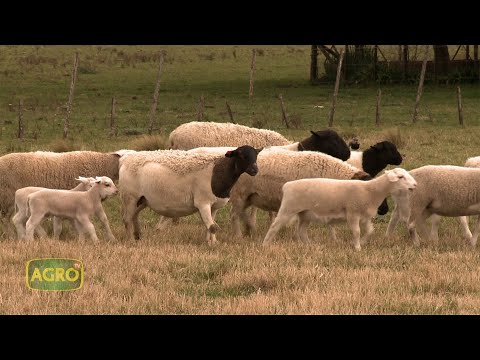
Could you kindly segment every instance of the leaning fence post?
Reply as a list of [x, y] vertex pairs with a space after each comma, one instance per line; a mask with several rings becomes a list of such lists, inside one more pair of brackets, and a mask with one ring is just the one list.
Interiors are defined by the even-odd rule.
[[253, 49], [252, 52], [252, 57], [250, 75], [250, 80], [249, 95], [249, 99], [251, 99], [253, 98], [254, 88], [254, 77], [256, 58], [256, 49]]
[[72, 107], [74, 92], [75, 85], [77, 76], [78, 65], [79, 59], [79, 55], [77, 51], [75, 54], [74, 65], [74, 67], [72, 72], [72, 76], [70, 89], [69, 98], [67, 106], [67, 111], [66, 116], [64, 122], [64, 126], [63, 137], [65, 140], [68, 136], [69, 126], [69, 119]]
[[24, 138], [24, 127], [22, 113], [23, 103], [21, 99], [19, 100], [18, 111], [18, 122], [19, 126], [18, 129], [17, 138], [22, 139]]
[[380, 108], [381, 106], [381, 89], [378, 89], [376, 107], [376, 121], [375, 123], [377, 127], [380, 126], [381, 120]]
[[289, 128], [290, 128], [288, 120], [288, 117], [286, 111], [285, 105], [284, 103], [282, 93], [281, 95], [280, 93], [279, 98], [281, 104], [282, 116], [283, 121], [288, 129]]
[[159, 91], [160, 91], [160, 86], [162, 70], [163, 65], [164, 61], [164, 56], [162, 51], [160, 54], [159, 68], [158, 69], [156, 84], [153, 101], [150, 113], [149, 126], [149, 127], [148, 131], [150, 135], [153, 131], [155, 115], [157, 107]]
[[328, 126], [331, 127], [333, 126], [334, 114], [335, 113], [336, 101], [339, 89], [339, 85], [341, 74], [341, 69], [343, 61], [344, 51], [342, 48], [340, 55], [339, 61], [337, 66], [337, 70], [336, 79], [333, 97], [332, 102], [332, 106], [329, 115], [329, 121]]
[[459, 124], [463, 127], [464, 127], [463, 110], [462, 106], [461, 91], [460, 86], [458, 86], [457, 89], [457, 102], [458, 108]]
[[412, 122], [416, 123], [418, 111], [418, 108], [421, 97], [423, 90], [424, 81], [425, 75], [428, 56], [428, 50], [429, 46], [427, 44], [425, 47], [425, 53], [421, 71], [420, 79], [418, 88], [417, 93], [416, 101], [415, 102], [413, 115]]

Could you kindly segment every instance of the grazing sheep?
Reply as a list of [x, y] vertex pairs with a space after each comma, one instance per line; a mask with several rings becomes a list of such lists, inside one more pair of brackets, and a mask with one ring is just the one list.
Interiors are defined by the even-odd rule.
[[[401, 155], [394, 144], [388, 141], [383, 141], [372, 146], [368, 149], [362, 152], [360, 151], [352, 151], [350, 157], [346, 162], [368, 173], [373, 177], [374, 177], [389, 165], [400, 165], [403, 159]], [[380, 206], [378, 210], [378, 215], [384, 215], [389, 211], [387, 200], [385, 199]]]
[[236, 236], [242, 236], [240, 219], [246, 224], [248, 233], [252, 233], [255, 227], [246, 215], [245, 210], [252, 205], [266, 211], [278, 211], [281, 201], [281, 188], [286, 182], [305, 178], [325, 178], [371, 180], [370, 175], [334, 157], [321, 153], [308, 151], [296, 152], [282, 150], [262, 152], [258, 157], [259, 172], [256, 177], [241, 176], [231, 191], [232, 215], [233, 226]]
[[415, 189], [416, 183], [414, 179], [405, 169], [397, 168], [390, 171], [386, 170], [384, 175], [369, 181], [326, 179], [304, 179], [286, 182], [282, 187], [283, 195], [281, 205], [277, 216], [266, 235], [262, 245], [270, 243], [278, 231], [293, 217], [298, 215], [300, 222], [298, 230], [298, 235], [302, 241], [309, 241], [307, 231], [310, 221], [335, 222], [345, 219], [353, 233], [353, 241], [355, 250], [360, 250], [360, 223], [364, 226], [366, 233], [362, 239], [363, 243], [373, 232], [372, 220], [379, 205], [387, 195], [393, 191], [401, 189], [406, 191]]
[[186, 151], [176, 150], [145, 152], [139, 152], [124, 156], [120, 162], [119, 184], [121, 193], [123, 220], [129, 237], [140, 238], [140, 231], [138, 219], [139, 212], [147, 206], [161, 215], [168, 217], [182, 217], [199, 212], [207, 229], [207, 241], [210, 245], [216, 242], [215, 232], [219, 229], [214, 220], [216, 212], [228, 202], [230, 191], [240, 176], [245, 172], [253, 178], [258, 172], [256, 160], [261, 149], [255, 149], [250, 146], [242, 146], [232, 151], [227, 151], [225, 155], [193, 153]]
[[[27, 203], [28, 195], [38, 191], [46, 189], [41, 187], [27, 187], [16, 190], [15, 194], [15, 204], [16, 214], [13, 216], [12, 221], [16, 227], [18, 240], [21, 240], [25, 238], [26, 224], [28, 217], [28, 208]], [[77, 180], [81, 183], [70, 191], [87, 191], [93, 184], [96, 179], [92, 178], [79, 177]], [[54, 216], [53, 221], [54, 239], [58, 239], [62, 230], [62, 220]], [[36, 229], [36, 233], [41, 237], [45, 237], [48, 235], [40, 223]]]
[[170, 149], [174, 149], [187, 150], [200, 147], [211, 146], [232, 146], [237, 147], [247, 143], [253, 147], [261, 147], [273, 145], [287, 145], [291, 142], [285, 138], [280, 134], [274, 131], [261, 129], [252, 128], [241, 125], [229, 123], [203, 122], [199, 122], [193, 121], [179, 126], [171, 132], [169, 139]]
[[99, 174], [110, 177], [114, 181], [118, 180], [119, 158], [123, 155], [123, 151], [116, 153], [104, 153], [88, 151], [76, 151], [63, 153], [43, 152], [13, 153], [0, 157], [0, 197], [0, 216], [4, 224], [4, 228], [13, 233], [13, 228], [10, 218], [14, 211], [14, 199], [16, 190], [30, 186], [60, 189], [71, 189], [77, 185], [75, 179], [81, 174], [86, 177], [95, 176]]
[[348, 146], [349, 144], [349, 147], [353, 150], [358, 150], [360, 146], [360, 145], [359, 141], [357, 137], [355, 137], [350, 140]]
[[46, 189], [30, 194], [27, 198], [28, 210], [30, 216], [26, 224], [26, 240], [33, 240], [34, 230], [41, 223], [45, 216], [50, 215], [62, 218], [68, 218], [73, 220], [81, 242], [84, 238], [84, 232], [87, 231], [94, 242], [98, 242], [98, 238], [96, 234], [94, 226], [90, 220], [91, 216], [96, 215], [105, 227], [106, 233], [109, 240], [116, 240], [110, 228], [108, 220], [102, 206], [102, 201], [108, 197], [116, 195], [118, 191], [112, 180], [109, 177], [104, 176], [97, 177], [91, 188], [85, 192], [68, 190]]
[[[480, 191], [477, 185], [480, 181], [480, 169], [446, 165], [428, 165], [409, 171], [416, 180], [418, 185], [416, 192], [406, 197], [401, 194], [392, 194], [396, 205], [387, 229], [387, 236], [391, 235], [398, 221], [404, 222], [408, 228], [411, 239], [415, 245], [419, 245], [418, 235], [416, 231], [416, 225], [424, 226], [426, 219], [435, 214], [442, 216], [456, 217], [461, 216], [480, 215]], [[465, 234], [471, 245], [475, 247], [480, 229], [480, 223], [478, 222], [473, 235]], [[438, 241], [438, 222], [433, 222], [430, 236], [434, 241]]]

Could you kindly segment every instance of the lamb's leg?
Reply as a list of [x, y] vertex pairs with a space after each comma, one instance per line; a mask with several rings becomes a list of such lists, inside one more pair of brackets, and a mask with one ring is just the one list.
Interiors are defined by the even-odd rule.
[[298, 231], [298, 235], [301, 241], [305, 243], [309, 243], [311, 241], [310, 240], [308, 236], [308, 227], [310, 223], [310, 221], [305, 213], [300, 213], [299, 215], [298, 213], [299, 222], [297, 230]]
[[338, 239], [335, 226], [332, 224], [327, 225], [330, 227], [330, 232], [332, 241], [337, 242], [338, 242]]
[[466, 216], [462, 216], [458, 218], [462, 228], [464, 238], [469, 241], [471, 242], [473, 237], [472, 233], [471, 233], [469, 228], [468, 217]]
[[42, 221], [44, 217], [44, 214], [40, 213], [32, 213], [26, 224], [26, 240], [31, 241], [33, 241], [34, 237], [34, 232], [36, 228]]
[[27, 217], [24, 212], [19, 211], [13, 216], [12, 221], [15, 226], [17, 233], [17, 238], [22, 241], [25, 237], [26, 233], [26, 229], [25, 225], [28, 219], [28, 215]]
[[159, 220], [156, 226], [156, 230], [161, 230], [165, 229], [171, 222], [173, 225], [173, 218], [165, 217], [166, 216], [161, 216], [160, 215]]
[[[477, 220], [474, 231], [470, 239], [470, 243], [472, 247], [475, 247], [480, 233], [480, 215], [478, 215], [477, 218]], [[465, 217], [466, 218], [468, 219], [469, 218]], [[467, 225], [468, 227], [468, 222]]]
[[90, 237], [94, 243], [99, 243], [99, 240], [95, 230], [94, 226], [88, 217], [89, 216], [79, 216], [81, 217], [77, 218], [78, 221], [83, 228], [88, 232]]
[[62, 219], [58, 217], [54, 216], [53, 219], [53, 227], [54, 239], [58, 240], [62, 231]]
[[207, 233], [206, 238], [208, 245], [212, 245], [216, 242], [216, 238], [211, 236], [212, 235], [216, 233], [216, 232], [219, 228], [217, 224], [213, 221], [211, 209], [211, 205], [207, 203], [201, 204], [195, 204], [195, 205], [198, 210], [205, 225], [207, 229]]
[[347, 216], [347, 222], [349, 227], [352, 232], [353, 236], [353, 242], [354, 248], [357, 252], [361, 250], [360, 241], [360, 218], [357, 216]]
[[391, 237], [398, 222], [399, 221], [404, 222], [407, 226], [410, 213], [410, 209], [409, 198], [406, 196], [393, 196], [395, 203], [395, 207], [393, 211], [387, 228], [386, 235], [387, 237]]
[[284, 211], [283, 212], [281, 208], [280, 209], [274, 221], [271, 225], [264, 239], [263, 244], [264, 246], [267, 245], [272, 242], [272, 241], [277, 233], [281, 228], [283, 226], [285, 226], [294, 214], [290, 213], [291, 212]]
[[111, 230], [108, 219], [106, 215], [102, 206], [99, 206], [101, 207], [97, 210], [96, 214], [100, 221], [103, 225], [104, 226], [107, 238], [110, 241], [116, 241], [116, 239]]
[[257, 217], [257, 210], [259, 210], [255, 207], [252, 207], [251, 210], [250, 214], [249, 223], [254, 227], [256, 227]]
[[73, 223], [76, 230], [78, 234], [79, 240], [81, 243], [85, 242], [85, 234], [84, 236], [85, 230], [81, 224], [76, 220]]
[[374, 231], [374, 228], [371, 219], [368, 219], [363, 221], [364, 228], [365, 232], [364, 236], [360, 239], [361, 244], [366, 244], [369, 238]]

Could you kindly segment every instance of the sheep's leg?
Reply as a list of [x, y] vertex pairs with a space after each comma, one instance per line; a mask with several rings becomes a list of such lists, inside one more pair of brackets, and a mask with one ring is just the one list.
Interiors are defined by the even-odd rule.
[[427, 218], [431, 215], [426, 209], [422, 209], [424, 210], [417, 210], [413, 212], [412, 213], [409, 220], [408, 225], [408, 229], [411, 241], [412, 241], [415, 246], [419, 246], [420, 244], [418, 236], [416, 229], [416, 222], [420, 223], [425, 222]]
[[285, 212], [284, 211], [283, 213], [281, 208], [280, 210], [276, 217], [274, 221], [271, 225], [264, 239], [263, 244], [264, 246], [267, 245], [272, 242], [272, 241], [277, 233], [282, 227], [283, 226], [285, 226], [294, 214]]
[[[480, 233], [480, 214], [478, 217], [477, 215], [477, 220], [474, 231], [471, 238], [470, 239], [470, 243], [472, 247], [475, 247]], [[465, 218], [469, 219], [466, 217], [465, 217]], [[468, 224], [467, 225], [468, 227]]]
[[360, 218], [357, 216], [347, 216], [347, 222], [353, 235], [353, 242], [354, 248], [357, 252], [361, 250], [360, 241]]
[[300, 240], [305, 243], [309, 243], [310, 241], [309, 237], [308, 236], [308, 227], [310, 223], [310, 221], [305, 213], [301, 213], [298, 215], [299, 221], [299, 222], [297, 230]]
[[171, 222], [173, 225], [173, 218], [165, 217], [166, 216], [161, 216], [160, 215], [159, 220], [156, 226], [156, 230], [164, 230]]
[[44, 214], [38, 213], [39, 214], [32, 213], [26, 224], [26, 240], [31, 241], [33, 241], [34, 237], [34, 232], [36, 228], [42, 221], [44, 217]]
[[123, 220], [126, 230], [128, 238], [132, 239], [133, 238], [137, 240], [140, 239], [140, 228], [139, 224], [138, 219], [139, 212], [145, 208], [147, 204], [143, 204], [143, 206], [137, 206], [139, 199], [133, 196], [127, 195], [122, 195], [122, 216]]
[[[468, 217], [466, 216], [462, 216], [458, 218], [460, 222], [462, 229], [464, 238], [469, 241], [471, 242], [473, 237], [472, 233], [471, 233], [469, 228]], [[476, 240], [475, 241], [476, 243]]]
[[[219, 228], [219, 227], [215, 220], [216, 215], [219, 209], [218, 208], [216, 209], [211, 209], [211, 211], [212, 219], [215, 225]], [[210, 243], [214, 244], [217, 243], [216, 234], [214, 233], [210, 233]], [[208, 243], [208, 238], [207, 241]]]
[[242, 200], [235, 200], [237, 201], [232, 201], [232, 206], [230, 215], [235, 237], [237, 237], [242, 238], [243, 236], [240, 218], [241, 220], [242, 215], [245, 216], [245, 211], [248, 206], [246, 202]]
[[254, 227], [256, 227], [257, 217], [257, 210], [259, 210], [255, 207], [252, 207], [251, 209], [249, 221], [248, 222]]
[[338, 242], [338, 239], [335, 226], [332, 224], [328, 225], [330, 228], [330, 232], [332, 241], [337, 242]]
[[[41, 222], [37, 227], [36, 226], [35, 233], [41, 238], [45, 238], [49, 236], [43, 227]], [[42, 221], [43, 223], [43, 220]]]
[[268, 213], [269, 215], [269, 219], [271, 225], [275, 219], [275, 218], [277, 215], [277, 213], [272, 211], [269, 211]]
[[429, 236], [429, 239], [435, 243], [436, 244], [438, 244], [439, 240], [438, 234], [438, 230], [441, 219], [441, 216], [436, 214], [433, 214], [431, 217], [431, 228]]
[[214, 222], [212, 216], [211, 205], [209, 204], [203, 203], [205, 204], [195, 204], [207, 229], [207, 233], [206, 238], [208, 245], [212, 245], [216, 242], [216, 238], [211, 236], [211, 235], [215, 234], [218, 229], [219, 229], [218, 225]]
[[85, 234], [84, 236], [85, 230], [81, 224], [76, 220], [74, 220], [73, 223], [76, 230], [78, 234], [79, 240], [79, 242], [83, 243], [85, 240]]
[[395, 203], [395, 207], [388, 225], [386, 233], [386, 237], [391, 237], [398, 222], [399, 221], [404, 222], [407, 227], [408, 225], [408, 220], [410, 215], [410, 211], [409, 196], [401, 195], [403, 196], [398, 196], [392, 195]]
[[100, 207], [96, 214], [100, 221], [103, 225], [104, 226], [107, 238], [110, 241], [116, 241], [116, 239], [111, 230], [108, 219], [104, 211], [103, 207]]
[[365, 232], [364, 236], [360, 239], [361, 244], [366, 244], [369, 238], [374, 231], [374, 228], [371, 219], [368, 219], [363, 221], [364, 228]]

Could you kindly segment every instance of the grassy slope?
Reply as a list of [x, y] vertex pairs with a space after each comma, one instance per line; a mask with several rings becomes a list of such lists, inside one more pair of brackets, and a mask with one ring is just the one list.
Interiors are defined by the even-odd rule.
[[[180, 225], [160, 233], [153, 230], [157, 218], [147, 209], [141, 216], [145, 237], [139, 244], [126, 240], [119, 212], [119, 198], [106, 202], [106, 210], [120, 243], [100, 245], [99, 249], [90, 244], [77, 244], [70, 229], [64, 241], [41, 241], [26, 245], [10, 240], [1, 242], [0, 263], [0, 310], [4, 313], [477, 313], [479, 306], [479, 252], [468, 249], [461, 238], [457, 222], [453, 219], [443, 219], [438, 247], [424, 241], [421, 249], [415, 249], [406, 241], [404, 229], [399, 229], [394, 239], [383, 238], [390, 214], [376, 219], [374, 237], [360, 254], [353, 253], [350, 243], [332, 243], [323, 227], [311, 226], [310, 236], [319, 241], [312, 245], [296, 244], [290, 240], [291, 230], [284, 230], [277, 243], [267, 250], [258, 245], [267, 229], [266, 217], [259, 218], [258, 238], [243, 242], [229, 240], [227, 210], [218, 215], [222, 245], [211, 250], [203, 242], [203, 230], [196, 215], [182, 221]], [[0, 152], [57, 149], [61, 138], [74, 51], [80, 52], [80, 67], [71, 119], [73, 140], [66, 145], [73, 149], [95, 149], [107, 151], [130, 147], [138, 137], [124, 134], [132, 128], [145, 133], [157, 69], [155, 57], [160, 48], [167, 52], [157, 114], [159, 133], [167, 134], [180, 123], [196, 119], [198, 99], [203, 94], [206, 100], [205, 120], [227, 120], [225, 100], [230, 102], [236, 121], [248, 125], [257, 124], [277, 130], [292, 139], [304, 138], [310, 129], [325, 128], [333, 85], [310, 86], [308, 82], [309, 46], [255, 46], [264, 52], [258, 56], [254, 100], [248, 101], [248, 81], [251, 46], [75, 46], [21, 47], [1, 46], [0, 53]], [[464, 115], [467, 126], [464, 130], [457, 125], [455, 86], [426, 86], [421, 104], [419, 121], [415, 126], [410, 123], [416, 91], [414, 86], [382, 86], [382, 127], [374, 127], [376, 86], [353, 86], [340, 89], [334, 127], [345, 136], [359, 135], [363, 148], [387, 138], [397, 141], [405, 158], [404, 167], [410, 169], [427, 164], [463, 164], [466, 158], [479, 153], [479, 85], [462, 85]], [[24, 284], [24, 264], [31, 258], [48, 256], [77, 257], [86, 263], [86, 280], [83, 290], [71, 293], [39, 293], [28, 290]], [[25, 102], [24, 119], [28, 124], [25, 141], [15, 139], [17, 115], [15, 107], [20, 98]], [[299, 129], [286, 130], [282, 125], [279, 102], [276, 95], [283, 94], [289, 114], [299, 120]], [[117, 99], [118, 138], [109, 139], [108, 122], [112, 95]], [[339, 233], [347, 240], [352, 236], [344, 226]]]

